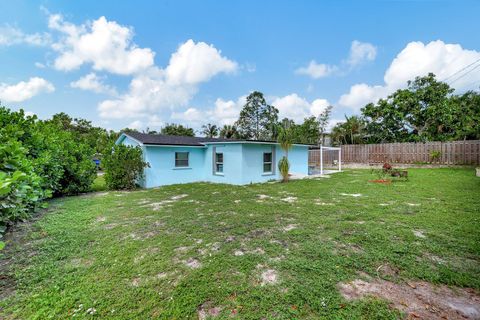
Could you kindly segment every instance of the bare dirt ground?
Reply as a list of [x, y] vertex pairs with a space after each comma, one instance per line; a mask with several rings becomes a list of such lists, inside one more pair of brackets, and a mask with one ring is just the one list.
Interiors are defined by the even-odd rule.
[[348, 300], [353, 300], [360, 299], [367, 296], [372, 296], [390, 301], [391, 306], [407, 314], [407, 319], [480, 319], [480, 295], [472, 289], [458, 288], [451, 288], [445, 285], [437, 286], [427, 282], [418, 282], [396, 283], [380, 279], [369, 279], [368, 281], [357, 279], [347, 283], [340, 283], [338, 287], [342, 295]]

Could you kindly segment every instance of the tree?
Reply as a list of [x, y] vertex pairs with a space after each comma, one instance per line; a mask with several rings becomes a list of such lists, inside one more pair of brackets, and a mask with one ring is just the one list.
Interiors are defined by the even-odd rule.
[[195, 134], [194, 135], [194, 131], [192, 128], [184, 127], [184, 126], [180, 124], [176, 124], [172, 123], [173, 124], [168, 124], [164, 127], [161, 130], [161, 134], [166, 135], [187, 136], [191, 136], [192, 138]]
[[329, 124], [331, 114], [333, 107], [334, 106], [329, 105], [319, 114], [318, 119], [318, 131], [320, 136], [320, 140], [316, 142], [322, 143], [320, 144], [324, 145], [325, 143], [325, 136], [328, 124]]
[[217, 126], [209, 123], [207, 125], [203, 125], [202, 128], [202, 134], [209, 138], [213, 138], [217, 136], [219, 131]]
[[279, 162], [278, 165], [279, 170], [282, 176], [283, 182], [287, 182], [289, 178], [289, 171], [290, 165], [288, 159], [288, 152], [290, 148], [291, 148], [293, 143], [292, 140], [292, 131], [289, 127], [285, 129], [283, 128], [279, 130], [278, 141], [281, 148], [284, 150], [285, 154]]
[[408, 81], [406, 89], [399, 89], [385, 99], [381, 99], [376, 104], [370, 103], [361, 110], [367, 123], [366, 128], [369, 138], [369, 142], [398, 142], [421, 141], [442, 141], [455, 139], [458, 129], [458, 116], [465, 120], [465, 114], [458, 110], [459, 106], [458, 101], [452, 94], [454, 90], [448, 84], [437, 81], [434, 74], [430, 73], [426, 76], [417, 78], [413, 81]]
[[113, 190], [132, 189], [136, 188], [144, 175], [144, 168], [148, 167], [148, 163], [144, 162], [141, 148], [123, 145], [115, 145], [108, 154], [104, 157], [105, 181], [108, 188]]
[[363, 118], [354, 115], [349, 117], [345, 115], [346, 122], [339, 123], [333, 128], [331, 134], [333, 143], [336, 145], [343, 144], [358, 144], [363, 143], [365, 134], [364, 131], [365, 124]]
[[238, 138], [238, 133], [237, 128], [233, 125], [224, 125], [221, 129], [219, 135], [220, 138], [233, 139]]
[[480, 92], [469, 91], [460, 96], [453, 96], [451, 99], [454, 106], [454, 113], [452, 116], [452, 125], [454, 129], [454, 140], [476, 140], [480, 139]]
[[267, 104], [262, 93], [254, 90], [246, 99], [246, 103], [241, 110], [239, 118], [235, 124], [242, 137], [246, 139], [263, 140], [270, 140], [275, 138], [278, 119], [278, 110], [273, 106]]
[[73, 118], [62, 112], [54, 115], [51, 120], [46, 120], [45, 122], [53, 124], [65, 131], [71, 132], [74, 139], [80, 142], [88, 144], [93, 150], [93, 154], [102, 154], [106, 148], [110, 148], [118, 137], [117, 133], [113, 131], [107, 131], [106, 129], [99, 127], [94, 127], [90, 121], [80, 118]]
[[318, 144], [320, 140], [319, 132], [321, 132], [320, 123], [314, 116], [310, 116], [312, 117], [305, 118], [303, 123], [300, 125], [295, 125], [294, 127], [295, 135], [294, 142], [298, 143], [307, 144]]

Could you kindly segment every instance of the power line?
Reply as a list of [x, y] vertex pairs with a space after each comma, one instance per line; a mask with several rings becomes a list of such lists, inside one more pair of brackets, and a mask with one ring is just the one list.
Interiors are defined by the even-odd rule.
[[471, 82], [465, 86], [466, 89], [471, 88], [473, 88], [469, 90], [480, 90], [480, 88], [477, 88], [475, 88], [475, 84], [476, 86], [478, 83], [479, 87], [480, 87], [480, 80], [476, 80], [476, 81]]
[[[463, 74], [459, 77], [454, 80], [453, 80], [448, 84], [450, 85], [462, 78], [466, 76], [466, 75], [470, 73], [479, 67], [480, 67], [480, 64], [478, 64], [478, 65], [472, 68]], [[479, 62], [480, 60], [480, 59], [478, 60]]]
[[449, 79], [466, 69], [478, 62], [480, 61], [480, 58], [475, 61], [464, 67], [451, 75], [447, 77], [440, 81], [443, 82], [444, 82]]

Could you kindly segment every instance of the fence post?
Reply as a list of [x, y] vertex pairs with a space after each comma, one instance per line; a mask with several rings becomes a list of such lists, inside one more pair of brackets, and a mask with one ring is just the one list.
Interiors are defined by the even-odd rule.
[[323, 175], [323, 145], [321, 145], [320, 148], [320, 174]]
[[340, 173], [342, 170], [341, 165], [342, 161], [341, 158], [342, 160], [341, 153], [341, 147], [339, 150], [339, 169]]

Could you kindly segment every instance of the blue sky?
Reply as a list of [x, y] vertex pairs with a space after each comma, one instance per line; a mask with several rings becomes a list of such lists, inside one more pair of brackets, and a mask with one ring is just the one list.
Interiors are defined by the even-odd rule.
[[[43, 118], [62, 111], [76, 117], [86, 118], [103, 127], [115, 129], [129, 127], [157, 129], [167, 122], [181, 123], [197, 128], [206, 123], [228, 124], [234, 121], [246, 95], [255, 89], [263, 92], [269, 101], [280, 109], [280, 115], [300, 121], [304, 116], [316, 115], [329, 104], [334, 105], [332, 123], [342, 120], [344, 115], [357, 114], [364, 104], [382, 97], [405, 85], [406, 80], [433, 71], [442, 80], [480, 59], [480, 18], [480, 1], [417, 0], [335, 1], [270, 1], [114, 1], [0, 1], [0, 99], [4, 105], [14, 109], [22, 108]], [[480, 68], [478, 68], [450, 84], [459, 92], [480, 87]]]

